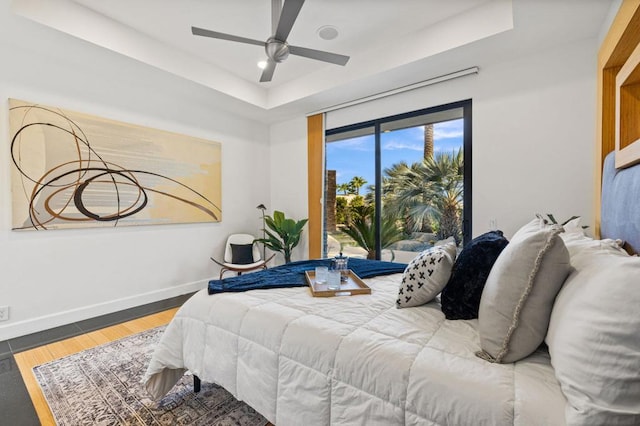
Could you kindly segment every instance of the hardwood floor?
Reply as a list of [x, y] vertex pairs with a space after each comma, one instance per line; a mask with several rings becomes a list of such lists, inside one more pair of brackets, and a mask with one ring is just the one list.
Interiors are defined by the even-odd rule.
[[70, 338], [14, 354], [14, 357], [33, 403], [42, 426], [56, 425], [52, 414], [32, 371], [35, 366], [103, 344], [168, 323], [174, 316], [178, 308], [173, 308], [164, 311], [139, 318]]

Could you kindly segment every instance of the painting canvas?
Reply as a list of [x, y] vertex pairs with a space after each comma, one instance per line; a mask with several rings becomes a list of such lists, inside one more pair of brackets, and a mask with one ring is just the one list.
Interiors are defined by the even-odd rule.
[[12, 227], [16, 230], [44, 230], [89, 227], [107, 227], [180, 223], [217, 222], [221, 220], [221, 147], [220, 143], [51, 107], [10, 99], [9, 106], [12, 179]]

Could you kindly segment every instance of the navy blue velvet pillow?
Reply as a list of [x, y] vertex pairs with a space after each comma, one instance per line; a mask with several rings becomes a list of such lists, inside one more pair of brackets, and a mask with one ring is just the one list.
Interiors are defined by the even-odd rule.
[[232, 264], [249, 264], [253, 263], [253, 244], [230, 244], [232, 253]]
[[478, 317], [478, 311], [484, 286], [493, 265], [502, 251], [509, 242], [503, 235], [502, 231], [490, 231], [475, 238], [465, 246], [455, 261], [450, 279], [441, 294], [441, 308], [447, 319], [473, 319]]

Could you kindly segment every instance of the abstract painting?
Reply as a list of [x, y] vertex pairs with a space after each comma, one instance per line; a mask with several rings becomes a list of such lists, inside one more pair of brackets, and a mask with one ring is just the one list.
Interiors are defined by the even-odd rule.
[[221, 221], [221, 147], [220, 143], [37, 104], [10, 99], [9, 106], [12, 171], [12, 229], [17, 230], [34, 230], [207, 222]]

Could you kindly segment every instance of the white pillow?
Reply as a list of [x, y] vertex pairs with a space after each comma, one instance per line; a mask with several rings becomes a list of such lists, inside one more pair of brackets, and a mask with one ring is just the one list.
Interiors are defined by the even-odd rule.
[[607, 239], [595, 240], [587, 235], [581, 225], [581, 218], [577, 217], [563, 225], [564, 232], [560, 234], [571, 256], [574, 256], [584, 249], [595, 245], [596, 246], [607, 245], [625, 252], [622, 248], [624, 245], [624, 241], [620, 240]]
[[564, 225], [565, 232], [561, 233], [560, 236], [563, 240], [572, 258], [583, 250], [595, 247], [607, 246], [625, 253], [626, 252], [622, 249], [624, 242], [620, 240], [606, 239], [596, 240], [586, 235], [580, 225], [580, 218], [576, 218]]
[[565, 241], [573, 239], [580, 239], [587, 236], [584, 230], [581, 225], [581, 217], [577, 217], [569, 221], [563, 225], [564, 232], [560, 235]]
[[442, 246], [449, 243], [453, 242], [455, 245], [455, 238], [452, 236], [442, 240], [437, 240], [434, 244], [434, 246]]
[[498, 257], [492, 268], [485, 284], [479, 306], [478, 323], [481, 348], [477, 355], [490, 362], [509, 363], [517, 361], [533, 353], [544, 340], [554, 300], [570, 270], [569, 254], [559, 234], [563, 231], [559, 225], [548, 226], [542, 218], [536, 218], [518, 231]]
[[567, 399], [566, 417], [568, 425], [639, 425], [640, 419], [640, 258], [629, 256], [611, 240], [605, 241], [592, 240], [591, 244], [582, 244], [580, 249], [571, 259], [574, 270], [567, 279], [554, 304], [546, 339], [556, 376]]
[[450, 277], [456, 254], [456, 246], [455, 242], [450, 242], [429, 249], [422, 252], [409, 263], [403, 274], [396, 303], [397, 308], [413, 307], [422, 305], [434, 299], [442, 290], [446, 285]]

